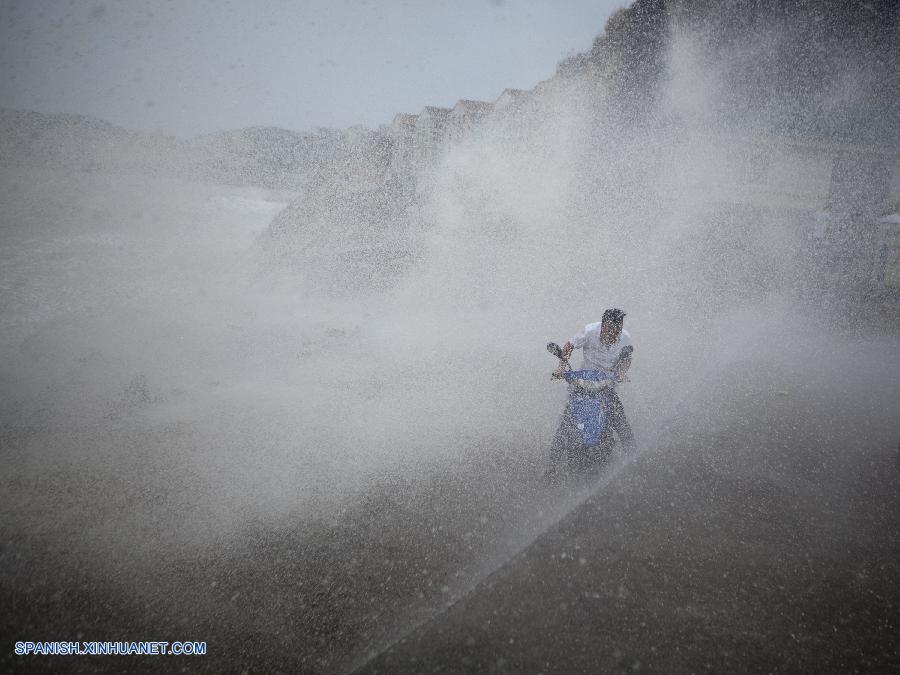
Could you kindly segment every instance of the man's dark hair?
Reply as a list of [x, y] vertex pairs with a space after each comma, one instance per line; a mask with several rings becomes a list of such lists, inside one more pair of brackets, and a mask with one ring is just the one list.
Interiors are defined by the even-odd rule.
[[626, 314], [622, 309], [612, 308], [605, 311], [602, 318], [602, 323], [610, 322], [614, 325], [622, 326]]

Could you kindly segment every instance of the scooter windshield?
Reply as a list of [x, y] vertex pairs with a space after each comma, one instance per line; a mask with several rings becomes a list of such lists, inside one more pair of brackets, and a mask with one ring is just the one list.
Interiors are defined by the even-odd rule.
[[586, 393], [599, 393], [605, 391], [614, 386], [616, 381], [614, 376], [606, 372], [593, 370], [578, 370], [576, 371], [569, 371], [564, 374], [565, 380], [576, 389]]

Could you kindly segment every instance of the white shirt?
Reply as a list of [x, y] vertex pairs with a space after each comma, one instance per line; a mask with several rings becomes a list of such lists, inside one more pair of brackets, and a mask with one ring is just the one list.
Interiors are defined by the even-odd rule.
[[574, 347], [583, 349], [583, 362], [580, 369], [610, 372], [624, 346], [633, 345], [632, 340], [629, 332], [623, 329], [618, 339], [608, 347], [600, 341], [600, 335], [601, 321], [586, 325], [583, 330], [573, 337], [570, 341]]

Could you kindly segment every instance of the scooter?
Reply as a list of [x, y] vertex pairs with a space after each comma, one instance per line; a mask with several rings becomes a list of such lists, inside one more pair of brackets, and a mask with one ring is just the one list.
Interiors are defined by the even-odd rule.
[[547, 350], [563, 362], [565, 370], [561, 373], [555, 371], [550, 379], [564, 379], [569, 385], [568, 401], [551, 448], [550, 467], [551, 474], [557, 472], [564, 459], [569, 471], [582, 471], [602, 463], [607, 460], [612, 451], [613, 440], [607, 430], [610, 408], [609, 396], [618, 380], [614, 374], [621, 362], [631, 356], [634, 348], [630, 345], [623, 347], [610, 372], [591, 370], [572, 370], [560, 347], [554, 343], [548, 343]]

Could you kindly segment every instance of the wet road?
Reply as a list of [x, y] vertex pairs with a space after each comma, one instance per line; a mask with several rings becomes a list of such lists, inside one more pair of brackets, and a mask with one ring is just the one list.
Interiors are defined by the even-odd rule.
[[[57, 518], [48, 502], [44, 526], [23, 531], [8, 520], [0, 556], [3, 650], [0, 669], [85, 672], [146, 672], [186, 668], [208, 672], [376, 672], [781, 671], [892, 671], [898, 666], [900, 500], [898, 496], [897, 411], [896, 344], [889, 340], [867, 345], [846, 344], [842, 363], [817, 371], [810, 362], [797, 363], [793, 371], [763, 372], [749, 364], [736, 365], [679, 409], [670, 422], [633, 460], [610, 469], [586, 496], [544, 489], [540, 465], [522, 461], [516, 446], [474, 445], [469, 456], [423, 480], [388, 475], [359, 499], [327, 518], [287, 514], [280, 521], [248, 519], [241, 531], [226, 533], [202, 546], [88, 550], [78, 537], [47, 526]], [[13, 657], [12, 642], [25, 639], [92, 640], [207, 640], [206, 657]], [[114, 483], [93, 484], [89, 475], [78, 481], [33, 486], [47, 497], [88, 492], [136, 510], [155, 493], [125, 493]], [[122, 427], [122, 445], [151, 446], [133, 426]], [[167, 528], [147, 523], [147, 537], [165, 537]]]

